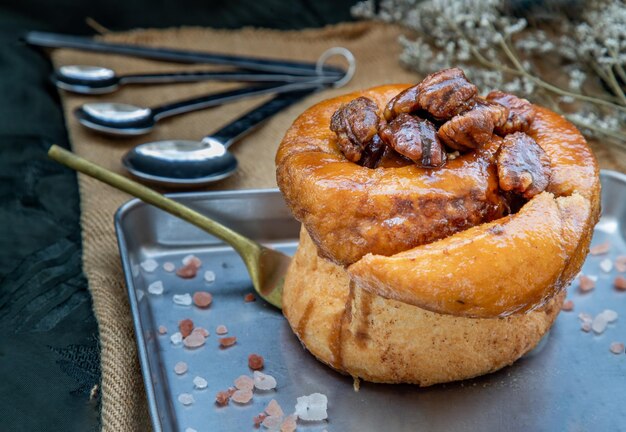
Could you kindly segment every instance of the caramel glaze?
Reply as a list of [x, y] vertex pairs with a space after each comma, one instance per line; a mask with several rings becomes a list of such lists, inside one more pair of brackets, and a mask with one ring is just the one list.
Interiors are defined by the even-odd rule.
[[528, 311], [539, 307], [573, 280], [583, 263], [600, 210], [600, 193], [599, 172], [596, 160], [579, 131], [562, 117], [544, 108], [535, 107], [536, 114], [528, 134], [533, 137], [550, 157], [552, 174], [547, 191], [529, 200], [517, 214], [478, 226], [433, 243], [417, 247], [392, 256], [368, 255], [347, 269], [359, 287], [384, 297], [400, 300], [432, 311], [468, 317], [489, 318]]
[[338, 148], [335, 135], [328, 127], [330, 116], [340, 105], [360, 96], [370, 97], [381, 107], [407, 86], [391, 85], [376, 88], [332, 99], [313, 106], [297, 119], [287, 133], [279, 148], [276, 159], [278, 184], [295, 217], [304, 224], [318, 248], [321, 255], [334, 262], [343, 265], [352, 264], [368, 253], [390, 255], [444, 238], [478, 224], [499, 218], [505, 213], [506, 205], [498, 190], [498, 183], [493, 159], [502, 139], [495, 137], [480, 149], [448, 162], [439, 169], [421, 168], [414, 165], [386, 168], [368, 169], [347, 161]]
[[296, 120], [281, 143], [276, 159], [278, 184], [294, 214], [304, 225], [323, 257], [346, 267], [356, 286], [377, 295], [397, 300], [439, 313], [482, 318], [496, 317], [536, 309], [571, 281], [582, 265], [587, 252], [593, 228], [599, 217], [600, 182], [597, 162], [579, 131], [562, 117], [544, 108], [534, 106], [535, 116], [528, 133], [550, 156], [552, 173], [547, 191], [529, 200], [516, 215], [502, 217], [505, 207], [498, 189], [494, 158], [501, 138], [495, 137], [479, 150], [463, 155], [438, 169], [423, 169], [415, 166], [385, 167], [372, 170], [347, 162], [336, 146], [334, 134], [328, 128], [329, 117], [340, 105], [360, 96], [371, 97], [381, 108], [407, 85], [388, 85], [325, 101], [312, 107]]
[[295, 330], [296, 334], [301, 338], [304, 336], [306, 329], [308, 323], [311, 317], [314, 307], [314, 302], [311, 301], [307, 303], [304, 313], [298, 322], [294, 330]]

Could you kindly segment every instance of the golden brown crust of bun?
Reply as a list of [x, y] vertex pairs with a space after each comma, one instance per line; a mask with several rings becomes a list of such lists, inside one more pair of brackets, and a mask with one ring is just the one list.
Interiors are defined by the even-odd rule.
[[415, 166], [369, 169], [347, 161], [336, 146], [336, 138], [328, 126], [330, 117], [339, 106], [359, 96], [371, 97], [380, 107], [407, 86], [393, 85], [377, 87], [325, 101], [310, 108], [297, 119], [284, 138], [276, 158], [278, 184], [295, 216], [303, 223], [322, 256], [344, 266], [360, 287], [376, 295], [405, 302], [435, 312], [482, 318], [502, 316], [538, 307], [570, 282], [582, 266], [600, 210], [600, 186], [597, 162], [579, 131], [562, 117], [542, 107], [533, 106], [535, 115], [528, 133], [550, 157], [551, 177], [547, 191], [530, 199], [516, 215], [497, 219], [502, 207], [493, 158], [501, 140], [497, 136], [480, 149], [466, 154], [437, 169], [426, 169]]
[[278, 184], [295, 217], [305, 225], [319, 249], [321, 255], [339, 264], [348, 265], [355, 262], [367, 253], [390, 255], [443, 238], [478, 224], [501, 216], [504, 209], [503, 201], [499, 194], [494, 158], [501, 139], [496, 136], [482, 148], [447, 162], [442, 168], [432, 169], [410, 165], [401, 167], [369, 169], [348, 161], [337, 147], [335, 134], [328, 128], [331, 116], [341, 105], [361, 96], [371, 98], [382, 108], [395, 95], [405, 89], [407, 85], [387, 85], [373, 88], [324, 101], [310, 108], [299, 117], [287, 132], [279, 148], [276, 158]]
[[590, 206], [587, 199], [577, 194], [556, 199], [549, 193], [544, 192], [531, 200], [516, 214], [471, 228], [442, 240], [415, 248], [389, 257], [378, 255], [367, 255], [348, 268], [348, 273], [359, 286], [375, 294], [412, 304], [431, 311], [462, 316], [484, 318], [503, 316], [537, 307], [571, 282], [572, 274], [565, 274], [566, 268], [571, 264], [570, 257], [584, 256], [579, 249], [587, 250], [589, 242], [580, 242], [581, 235], [591, 224]]
[[469, 378], [497, 370], [512, 363], [535, 346], [551, 326], [557, 315], [565, 295], [564, 291], [550, 299], [542, 308], [523, 314], [515, 314], [505, 318], [482, 319], [459, 317], [431, 312], [412, 305], [374, 295], [354, 285], [350, 286], [350, 278], [344, 269], [318, 256], [316, 246], [303, 228], [300, 245], [287, 275], [283, 293], [283, 311], [295, 333], [310, 351], [320, 360], [341, 372], [373, 382], [396, 383], [412, 383], [424, 386]]

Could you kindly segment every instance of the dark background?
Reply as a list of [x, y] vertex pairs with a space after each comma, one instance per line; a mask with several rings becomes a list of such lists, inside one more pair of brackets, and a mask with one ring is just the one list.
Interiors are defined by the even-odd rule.
[[118, 0], [96, 2], [75, 0], [32, 0], [8, 1], [0, 1], [0, 430], [27, 431], [99, 430], [98, 397], [90, 401], [89, 392], [100, 379], [97, 324], [93, 315], [85, 278], [81, 270], [81, 242], [79, 220], [79, 197], [74, 173], [46, 159], [46, 150], [51, 143], [69, 146], [58, 94], [48, 80], [53, 68], [45, 55], [21, 43], [18, 38], [29, 30], [40, 30], [76, 34], [94, 34], [85, 20], [89, 17], [108, 29], [118, 31], [141, 27], [163, 27], [193, 25], [231, 29], [248, 26], [284, 29], [315, 27], [351, 20], [350, 8], [357, 0], [255, 0], [223, 1], [191, 0], [176, 1]]

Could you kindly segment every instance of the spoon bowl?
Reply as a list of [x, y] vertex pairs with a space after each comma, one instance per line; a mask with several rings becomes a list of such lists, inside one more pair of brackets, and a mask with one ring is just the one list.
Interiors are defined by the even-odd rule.
[[228, 147], [277, 113], [303, 98], [315, 90], [307, 90], [280, 94], [247, 112], [200, 141], [170, 140], [142, 144], [130, 150], [122, 159], [123, 165], [133, 176], [145, 181], [163, 186], [176, 188], [187, 187], [194, 187], [224, 179], [235, 172], [238, 165], [235, 156], [228, 151]]
[[126, 169], [134, 176], [146, 181], [172, 187], [196, 186], [221, 180], [231, 175], [236, 171], [238, 164], [236, 159], [221, 142], [209, 136], [200, 141], [176, 140], [167, 140], [142, 144], [132, 149], [123, 157], [122, 162]]
[[[59, 68], [52, 76], [52, 81], [58, 88], [75, 93], [91, 95], [99, 95], [114, 92], [124, 85], [130, 84], [139, 85], [150, 85], [197, 82], [202, 81], [263, 83], [299, 83], [309, 81], [314, 78], [310, 76], [303, 76], [277, 73], [241, 70], [184, 71], [130, 74], [119, 75], [113, 70], [105, 67], [85, 65], [66, 65]], [[341, 80], [336, 75], [325, 75], [322, 70], [316, 78], [321, 83], [333, 84]]]
[[155, 107], [141, 107], [123, 103], [109, 102], [87, 103], [77, 108], [74, 112], [75, 116], [83, 126], [106, 134], [117, 135], [140, 135], [150, 132], [155, 126], [157, 122], [165, 118], [214, 107], [239, 100], [269, 94], [279, 94], [293, 92], [313, 91], [329, 85], [325, 80], [315, 79], [296, 83], [275, 83], [244, 87], [173, 102]]
[[57, 87], [67, 91], [84, 94], [104, 94], [116, 91], [119, 87], [120, 83], [120, 79], [112, 69], [97, 66], [79, 65], [68, 65], [60, 67], [53, 77], [53, 82]]
[[87, 128], [95, 130], [99, 132], [111, 135], [141, 135], [150, 132], [153, 128], [156, 122], [152, 109], [123, 103], [107, 102], [100, 103], [91, 103], [85, 104], [78, 108], [74, 112], [75, 116], [80, 123]]

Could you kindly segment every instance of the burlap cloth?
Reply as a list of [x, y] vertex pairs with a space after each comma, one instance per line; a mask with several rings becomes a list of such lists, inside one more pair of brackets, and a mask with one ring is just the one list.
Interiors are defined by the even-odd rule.
[[[287, 32], [251, 29], [223, 31], [200, 28], [189, 28], [162, 30], [146, 30], [104, 35], [104, 40], [140, 44], [313, 61], [326, 49], [333, 46], [343, 46], [355, 53], [358, 63], [356, 76], [345, 88], [329, 90], [313, 95], [278, 115], [253, 134], [232, 148], [240, 162], [240, 169], [233, 177], [205, 189], [275, 188], [274, 154], [285, 131], [298, 114], [316, 102], [342, 93], [383, 83], [416, 81], [419, 77], [401, 68], [398, 63], [400, 48], [396, 40], [402, 31], [396, 27], [372, 23], [334, 25], [324, 29]], [[102, 428], [106, 431], [129, 431], [150, 429], [144, 389], [139, 367], [133, 328], [114, 231], [113, 216], [117, 208], [131, 197], [80, 174], [79, 181], [81, 201], [83, 236], [83, 267], [88, 280], [100, 333], [102, 373]], [[150, 135], [134, 138], [113, 139], [92, 133], [80, 126], [71, 113], [79, 104], [95, 100], [119, 101], [147, 107], [234, 86], [207, 82], [164, 86], [128, 86], [113, 94], [97, 98], [61, 93], [72, 146], [75, 152], [112, 170], [123, 173], [119, 158], [131, 147], [141, 143], [171, 138], [198, 140], [256, 104], [261, 103], [259, 99], [240, 102], [163, 121]], [[169, 71], [194, 68], [204, 69], [208, 66], [183, 66], [115, 56], [58, 49], [52, 55], [54, 65], [81, 64], [107, 66], [121, 74], [154, 71]], [[603, 168], [626, 170], [625, 153], [593, 145]]]

